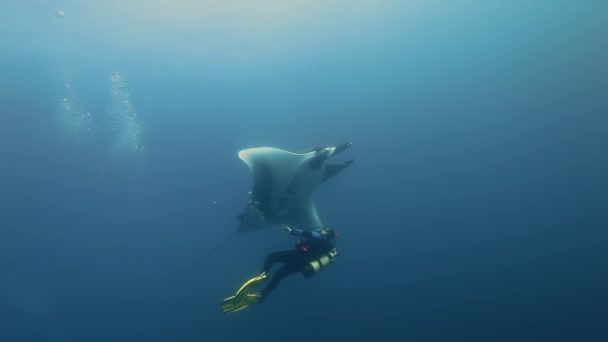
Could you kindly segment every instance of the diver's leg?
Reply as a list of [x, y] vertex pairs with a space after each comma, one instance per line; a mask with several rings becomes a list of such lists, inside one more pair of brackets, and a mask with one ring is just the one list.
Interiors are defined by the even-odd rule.
[[262, 272], [263, 272], [267, 273], [272, 267], [276, 262], [282, 262], [286, 263], [293, 259], [293, 254], [297, 251], [291, 250], [287, 250], [283, 251], [280, 251], [269, 254], [265, 260], [262, 270]]
[[293, 274], [299, 272], [303, 268], [304, 262], [299, 260], [295, 260], [288, 263], [279, 269], [272, 277], [272, 278], [268, 284], [261, 292], [262, 298], [264, 298], [277, 287], [281, 280], [286, 277]]
[[296, 250], [289, 250], [278, 253], [282, 253], [276, 257], [281, 261], [287, 263], [282, 267], [275, 273], [270, 281], [266, 287], [261, 291], [262, 298], [265, 298], [265, 296], [274, 290], [278, 285], [282, 279], [290, 275], [298, 272], [302, 270], [305, 265], [307, 260], [305, 255], [300, 252]]

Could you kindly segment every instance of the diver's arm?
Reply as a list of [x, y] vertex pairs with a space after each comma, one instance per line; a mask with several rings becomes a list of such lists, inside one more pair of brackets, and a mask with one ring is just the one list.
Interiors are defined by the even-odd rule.
[[320, 239], [318, 240], [323, 239], [323, 238], [322, 234], [316, 231], [304, 230], [287, 227], [284, 227], [290, 234], [304, 237], [305, 238]]

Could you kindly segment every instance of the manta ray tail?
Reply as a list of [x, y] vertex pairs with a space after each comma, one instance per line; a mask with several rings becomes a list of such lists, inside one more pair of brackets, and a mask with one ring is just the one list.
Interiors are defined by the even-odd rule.
[[208, 257], [214, 253], [218, 250], [226, 243], [234, 237], [239, 231], [240, 230], [235, 230], [227, 237], [212, 249], [206, 256]]

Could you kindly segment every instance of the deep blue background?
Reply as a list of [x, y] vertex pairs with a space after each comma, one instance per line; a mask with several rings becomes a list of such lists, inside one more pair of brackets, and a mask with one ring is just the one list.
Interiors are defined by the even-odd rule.
[[[373, 339], [408, 341], [606, 341], [608, 337], [608, 206], [608, 2], [597, 1], [472, 2], [405, 1], [261, 2], [229, 1], [225, 3], [156, 2], [66, 1], [54, 7], [40, 0], [0, 4], [0, 294], [0, 341], [238, 341], [242, 340], [291, 341]], [[342, 232], [338, 247], [343, 256], [326, 272], [306, 281], [298, 275], [285, 280], [265, 304], [225, 317], [218, 308], [221, 299], [233, 293], [244, 280], [257, 273], [267, 252], [290, 247], [294, 238], [270, 229], [237, 237], [208, 259], [205, 254], [234, 229], [252, 183], [250, 172], [237, 155], [238, 150], [261, 145], [299, 151], [320, 144], [340, 144], [346, 140], [355, 143], [347, 153], [356, 163], [316, 191], [317, 208], [324, 222]], [[107, 113], [111, 72], [122, 73], [143, 126], [144, 170], [113, 163]], [[94, 115], [97, 138], [92, 142], [69, 139], [56, 119], [61, 94], [61, 67], [74, 67], [75, 85]], [[66, 12], [64, 19], [53, 15], [58, 8]]]

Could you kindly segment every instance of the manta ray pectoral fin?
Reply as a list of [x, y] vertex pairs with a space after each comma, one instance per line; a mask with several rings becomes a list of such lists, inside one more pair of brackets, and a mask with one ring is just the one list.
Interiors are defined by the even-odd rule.
[[326, 180], [341, 171], [354, 162], [354, 159], [351, 159], [347, 161], [342, 163], [331, 163], [333, 164], [326, 163], [325, 166], [324, 180]]

